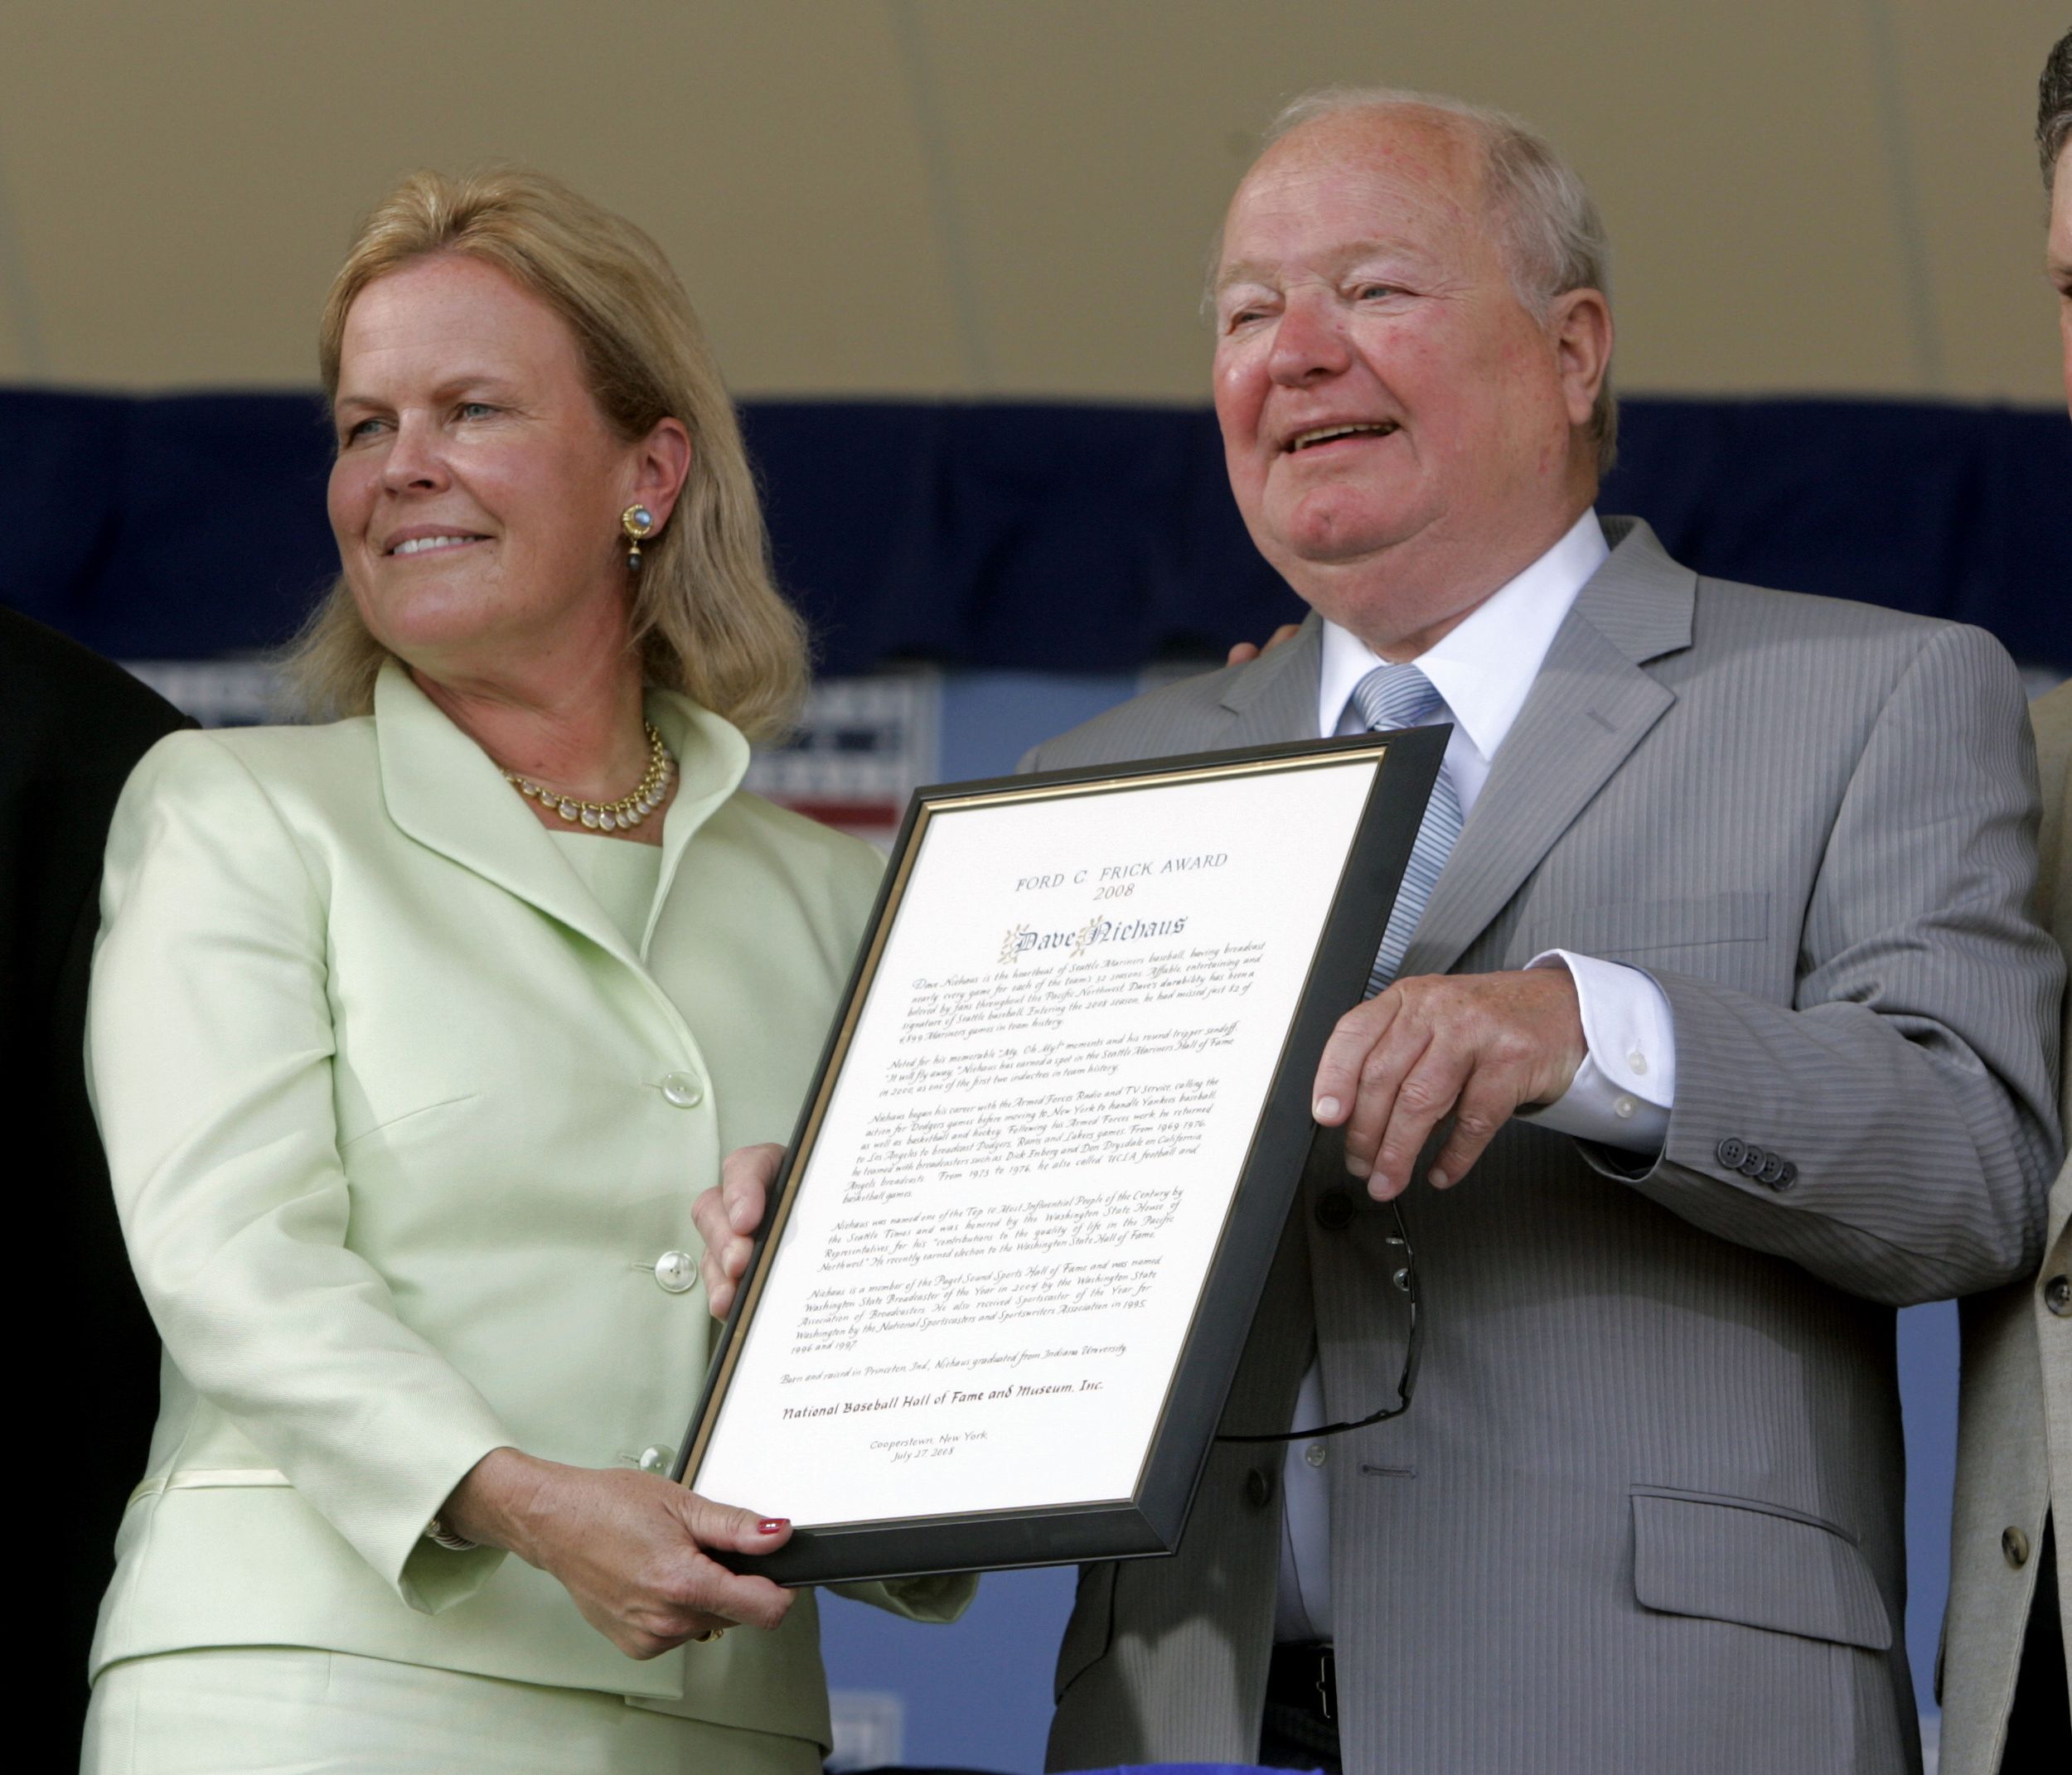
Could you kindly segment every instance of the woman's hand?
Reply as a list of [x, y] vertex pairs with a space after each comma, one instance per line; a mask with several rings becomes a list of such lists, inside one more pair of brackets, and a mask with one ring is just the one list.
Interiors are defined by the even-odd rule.
[[710, 1310], [715, 1318], [724, 1319], [753, 1249], [753, 1239], [766, 1212], [769, 1191], [783, 1158], [784, 1148], [768, 1143], [736, 1149], [724, 1159], [721, 1184], [702, 1192], [693, 1202], [693, 1219], [705, 1246], [700, 1266]]
[[1244, 641], [1235, 644], [1228, 651], [1226, 664], [1229, 668], [1247, 663], [1291, 640], [1300, 632], [1299, 625], [1285, 624], [1278, 626], [1263, 646]]
[[629, 1657], [648, 1660], [700, 1636], [738, 1623], [774, 1629], [792, 1604], [793, 1594], [765, 1579], [733, 1573], [707, 1555], [707, 1547], [752, 1554], [772, 1553], [790, 1539], [789, 1521], [758, 1518], [750, 1511], [716, 1504], [656, 1475], [638, 1471], [584, 1468], [545, 1461], [506, 1447], [492, 1451], [471, 1470], [438, 1513], [443, 1528], [468, 1539], [505, 1548], [560, 1580], [586, 1619]]

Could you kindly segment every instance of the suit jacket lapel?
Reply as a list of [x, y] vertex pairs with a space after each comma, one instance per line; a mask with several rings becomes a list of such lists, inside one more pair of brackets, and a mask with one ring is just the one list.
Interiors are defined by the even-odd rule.
[[1641, 669], [1644, 663], [1690, 646], [1697, 576], [1670, 559], [1644, 522], [1610, 518], [1604, 524], [1614, 551], [1584, 588], [1556, 634], [1513, 729], [1500, 747], [1486, 783], [1437, 883], [1403, 960], [1403, 975], [1445, 973], [1498, 914], [1553, 844], [1675, 700], [1674, 694]]
[[1217, 747], [1263, 745], [1318, 736], [1318, 697], [1322, 656], [1323, 620], [1312, 610], [1293, 639], [1230, 675], [1221, 703], [1232, 717], [1230, 731], [1216, 740]]
[[664, 817], [662, 858], [656, 892], [642, 943], [642, 955], [646, 954], [664, 910], [671, 903], [670, 888], [690, 840], [740, 787], [752, 756], [748, 741], [732, 723], [679, 693], [650, 687], [644, 711], [678, 761], [680, 775], [675, 794]]
[[[409, 836], [527, 902], [644, 973], [639, 957], [488, 756], [428, 699], [399, 664], [384, 666], [375, 688], [375, 720], [384, 795], [390, 815]], [[748, 761], [748, 744], [733, 728], [680, 695], [651, 690], [646, 711], [680, 762], [682, 777], [665, 820], [662, 868], [655, 907], [661, 907], [681, 854], [690, 836], [738, 786]]]

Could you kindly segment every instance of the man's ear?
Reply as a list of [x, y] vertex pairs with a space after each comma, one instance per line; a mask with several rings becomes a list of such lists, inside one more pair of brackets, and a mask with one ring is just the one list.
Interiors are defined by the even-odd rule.
[[1581, 288], [1566, 293], [1556, 299], [1547, 319], [1548, 335], [1554, 348], [1567, 413], [1571, 426], [1587, 424], [1610, 368], [1615, 331], [1609, 302], [1602, 292], [1591, 288]]

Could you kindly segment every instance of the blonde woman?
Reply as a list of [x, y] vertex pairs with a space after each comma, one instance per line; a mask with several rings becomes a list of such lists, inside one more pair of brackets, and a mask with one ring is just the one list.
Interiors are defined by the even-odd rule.
[[[742, 791], [748, 739], [782, 723], [805, 679], [801, 626], [769, 583], [763, 530], [734, 416], [680, 285], [642, 233], [545, 177], [409, 178], [366, 220], [326, 304], [321, 362], [337, 433], [328, 502], [342, 570], [298, 657], [329, 725], [175, 735], [149, 752], [125, 790], [111, 834], [90, 1023], [91, 1079], [133, 1265], [165, 1342], [162, 1413], [148, 1468], [125, 1517], [97, 1638], [84, 1764], [90, 1772], [817, 1770], [829, 1735], [812, 1603], [709, 1556], [782, 1545], [783, 1498], [730, 1510], [692, 1496], [664, 1477], [709, 1347], [690, 1205], [729, 1149], [785, 1135], [874, 888], [873, 853]], [[870, 1598], [927, 1619], [954, 1615], [967, 1592], [956, 1580], [862, 1589]]]

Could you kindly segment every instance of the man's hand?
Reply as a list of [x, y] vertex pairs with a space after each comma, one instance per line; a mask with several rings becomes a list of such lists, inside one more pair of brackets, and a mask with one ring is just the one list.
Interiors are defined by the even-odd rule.
[[715, 1318], [725, 1318], [753, 1250], [753, 1236], [763, 1219], [769, 1190], [783, 1157], [784, 1148], [772, 1143], [738, 1149], [724, 1158], [720, 1185], [704, 1192], [693, 1202], [693, 1218], [704, 1246], [700, 1268], [710, 1310]]
[[1345, 1163], [1377, 1201], [1392, 1200], [1408, 1185], [1411, 1167], [1433, 1129], [1450, 1114], [1455, 1124], [1428, 1177], [1435, 1187], [1449, 1187], [1471, 1167], [1504, 1121], [1518, 1108], [1553, 1102], [1567, 1090], [1588, 1051], [1574, 984], [1566, 968], [1416, 978], [1399, 980], [1341, 1018], [1323, 1054], [1314, 1092], [1314, 1118], [1322, 1126], [1345, 1125]]
[[559, 1579], [585, 1618], [630, 1658], [650, 1659], [696, 1637], [742, 1623], [770, 1630], [778, 1625], [792, 1603], [793, 1594], [762, 1578], [737, 1574], [708, 1556], [707, 1547], [758, 1555], [773, 1552], [790, 1538], [790, 1523], [711, 1502], [658, 1475], [631, 1470], [589, 1469], [545, 1461], [504, 1447], [482, 1458], [439, 1511], [441, 1525], [468, 1538], [506, 1549]]
[[1299, 625], [1284, 624], [1276, 629], [1263, 647], [1247, 642], [1240, 642], [1232, 646], [1227, 657], [1226, 666], [1234, 666], [1247, 663], [1290, 640], [1299, 632]]

